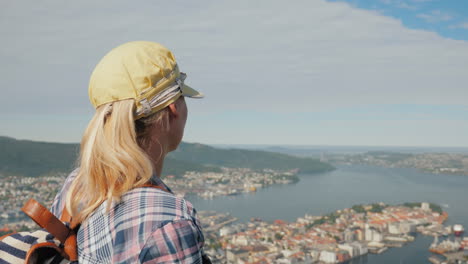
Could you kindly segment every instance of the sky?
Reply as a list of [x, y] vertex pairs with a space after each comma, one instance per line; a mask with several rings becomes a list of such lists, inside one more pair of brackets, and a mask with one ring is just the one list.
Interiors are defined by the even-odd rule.
[[205, 94], [203, 100], [188, 100], [189, 115], [184, 141], [213, 144], [404, 146], [437, 146], [468, 147], [468, 0], [356, 0], [342, 1], [308, 0], [286, 1], [268, 0], [137, 1], [10, 1], [0, 0], [0, 90], [0, 135], [17, 138], [54, 142], [79, 142], [86, 126], [94, 112], [87, 95], [89, 77], [96, 64], [110, 49], [128, 41], [147, 40], [161, 43], [173, 51], [180, 67], [188, 75], [186, 83]]

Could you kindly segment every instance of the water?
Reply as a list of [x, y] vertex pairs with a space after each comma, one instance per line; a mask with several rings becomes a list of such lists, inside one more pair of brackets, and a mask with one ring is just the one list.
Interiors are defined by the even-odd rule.
[[322, 153], [337, 154], [357, 154], [372, 151], [383, 151], [403, 153], [421, 154], [424, 153], [449, 153], [468, 154], [468, 147], [425, 147], [393, 146], [336, 146], [304, 145], [300, 146], [288, 145], [224, 145], [211, 145], [214, 147], [227, 149], [236, 148], [240, 149], [261, 150], [284, 153], [289, 155], [308, 156], [318, 156]]
[[[245, 194], [237, 196], [215, 198], [214, 200], [206, 200], [196, 197], [187, 197], [198, 210], [212, 210], [230, 213], [244, 222], [253, 217], [258, 217], [267, 221], [278, 219], [293, 221], [306, 214], [317, 215], [322, 215], [357, 204], [365, 204], [379, 202], [390, 204], [400, 204], [406, 202], [431, 202], [443, 205], [443, 209], [448, 212], [449, 218], [446, 224], [454, 224], [459, 223], [468, 228], [468, 176], [450, 175], [440, 175], [425, 173], [412, 169], [402, 169], [352, 165], [353, 166], [338, 166], [337, 170], [330, 172], [312, 175], [300, 175], [301, 180], [297, 184], [277, 185], [262, 189], [253, 194]], [[434, 238], [420, 235], [413, 243], [408, 244], [402, 248], [393, 248], [380, 255], [371, 255], [354, 263], [430, 263], [426, 260], [430, 255], [428, 248]]]

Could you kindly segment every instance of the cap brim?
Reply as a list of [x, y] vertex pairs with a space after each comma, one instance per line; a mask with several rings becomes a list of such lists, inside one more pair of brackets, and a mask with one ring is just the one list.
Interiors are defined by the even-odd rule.
[[203, 98], [204, 96], [204, 95], [196, 90], [185, 84], [183, 84], [181, 88], [182, 94], [183, 96], [193, 98]]

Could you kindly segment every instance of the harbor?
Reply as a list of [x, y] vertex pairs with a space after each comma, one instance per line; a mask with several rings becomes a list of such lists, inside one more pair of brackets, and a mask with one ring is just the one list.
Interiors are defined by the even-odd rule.
[[439, 255], [439, 257], [430, 257], [429, 260], [433, 263], [439, 264], [440, 263], [445, 263], [449, 264], [454, 263], [462, 263], [467, 261], [468, 257], [468, 237], [464, 237], [464, 228], [461, 224], [457, 224], [453, 226], [447, 228], [450, 233], [450, 236], [445, 235], [443, 240], [438, 238], [440, 237], [436, 234], [434, 237], [434, 240], [429, 249], [430, 252]]
[[[199, 210], [210, 210], [229, 213], [239, 219], [234, 226], [240, 223], [249, 224], [252, 217], [273, 223], [276, 219], [282, 219], [290, 223], [295, 222], [299, 218], [304, 218], [304, 213], [316, 216], [331, 214], [330, 208], [338, 209], [349, 208], [364, 201], [373, 201], [377, 199], [389, 204], [403, 204], [409, 201], [426, 201], [437, 202], [447, 214], [442, 227], [437, 221], [434, 227], [431, 223], [421, 224], [421, 228], [416, 228], [415, 235], [409, 234], [415, 241], [401, 242], [389, 237], [399, 237], [399, 235], [387, 234], [382, 237], [382, 241], [387, 249], [378, 254], [366, 254], [349, 260], [350, 264], [376, 263], [380, 264], [407, 263], [431, 263], [429, 258], [433, 256], [446, 260], [445, 256], [436, 254], [428, 251], [435, 237], [430, 234], [439, 234], [439, 241], [445, 239], [444, 234], [450, 235], [450, 229], [456, 224], [462, 224], [465, 228], [468, 224], [468, 217], [464, 202], [468, 197], [466, 193], [468, 186], [468, 178], [453, 176], [444, 176], [418, 172], [414, 170], [351, 165], [353, 166], [341, 166], [335, 171], [318, 175], [300, 175], [300, 184], [276, 185], [260, 189], [254, 194], [241, 194], [236, 196], [220, 197], [213, 200], [206, 200], [192, 196], [188, 197]], [[396, 231], [396, 225], [391, 225], [392, 232]], [[223, 231], [232, 230], [224, 227]], [[443, 192], [443, 196], [435, 195]]]

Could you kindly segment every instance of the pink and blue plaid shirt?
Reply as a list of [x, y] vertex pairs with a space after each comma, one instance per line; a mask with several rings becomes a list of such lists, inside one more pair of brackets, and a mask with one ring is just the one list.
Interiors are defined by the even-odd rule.
[[[80, 263], [202, 263], [204, 238], [196, 212], [191, 203], [174, 195], [170, 189], [157, 177], [152, 178], [153, 183], [167, 188], [169, 193], [156, 188], [145, 187], [133, 189], [121, 197], [121, 201], [113, 205], [110, 212], [106, 212], [106, 202], [97, 208], [93, 214], [82, 223], [77, 235], [78, 254]], [[58, 217], [61, 215], [65, 200], [66, 194], [71, 183], [76, 176], [78, 170], [74, 170], [68, 177], [62, 189], [57, 195], [53, 203], [51, 211]]]

